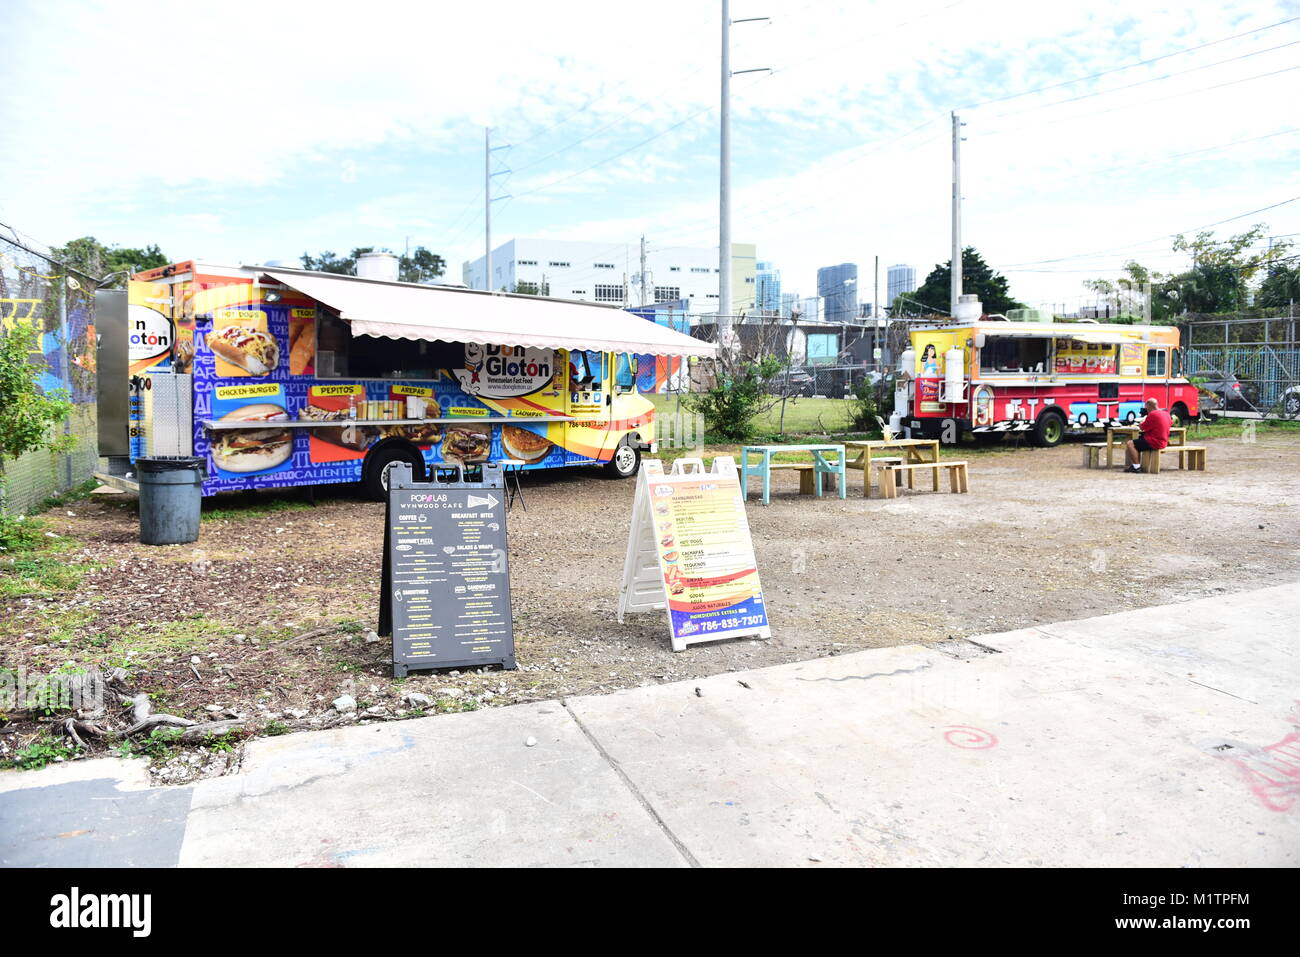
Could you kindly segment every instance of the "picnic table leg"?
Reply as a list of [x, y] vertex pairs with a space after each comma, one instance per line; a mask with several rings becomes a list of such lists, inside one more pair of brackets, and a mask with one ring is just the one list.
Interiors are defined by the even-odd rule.
[[881, 468], [879, 475], [879, 485], [881, 497], [885, 499], [891, 499], [896, 497], [896, 490], [894, 484], [895, 478], [895, 474], [893, 469], [886, 466]]
[[872, 475], [874, 470], [873, 461], [868, 454], [863, 464], [864, 484], [864, 498], [870, 498], [872, 483]]
[[764, 452], [762, 462], [762, 502], [765, 506], [770, 504], [770, 453]]

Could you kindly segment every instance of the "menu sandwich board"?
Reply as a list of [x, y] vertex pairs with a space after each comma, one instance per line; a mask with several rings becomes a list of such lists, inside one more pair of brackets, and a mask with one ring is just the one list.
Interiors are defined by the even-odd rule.
[[619, 623], [626, 612], [667, 609], [673, 651], [681, 651], [691, 644], [741, 636], [770, 637], [770, 630], [736, 467], [732, 457], [718, 456], [710, 473], [700, 459], [679, 459], [667, 475], [660, 460], [644, 460], [639, 476], [618, 609]]
[[435, 467], [433, 481], [415, 482], [409, 463], [396, 463], [391, 467], [385, 523], [379, 633], [392, 635], [394, 677], [403, 677], [411, 670], [500, 665], [508, 670], [516, 668], [507, 549], [506, 522], [501, 465], [488, 463], [477, 468], [482, 481], [469, 480], [462, 466]]

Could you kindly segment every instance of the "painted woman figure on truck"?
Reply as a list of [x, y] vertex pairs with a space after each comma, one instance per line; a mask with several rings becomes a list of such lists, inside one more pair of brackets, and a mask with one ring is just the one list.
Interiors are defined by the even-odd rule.
[[936, 346], [932, 343], [928, 343], [925, 347], [921, 359], [921, 375], [926, 376], [936, 376], [940, 374], [938, 355]]

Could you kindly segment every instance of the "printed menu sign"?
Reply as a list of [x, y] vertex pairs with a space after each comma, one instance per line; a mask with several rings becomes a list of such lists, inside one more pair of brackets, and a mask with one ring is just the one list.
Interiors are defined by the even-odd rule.
[[392, 468], [386, 521], [379, 633], [392, 635], [394, 676], [400, 677], [412, 670], [499, 664], [508, 669], [516, 668], [506, 541], [505, 497], [502, 490], [500, 465], [483, 465], [483, 482], [412, 482], [410, 467], [400, 463]]
[[639, 482], [619, 613], [648, 605], [648, 578], [657, 572], [661, 591], [653, 605], [667, 608], [674, 650], [682, 650], [689, 644], [743, 635], [767, 637], [770, 632], [753, 547], [734, 461], [720, 456], [712, 473], [704, 472], [702, 463], [676, 467], [672, 474], [664, 474], [659, 461], [645, 461]]

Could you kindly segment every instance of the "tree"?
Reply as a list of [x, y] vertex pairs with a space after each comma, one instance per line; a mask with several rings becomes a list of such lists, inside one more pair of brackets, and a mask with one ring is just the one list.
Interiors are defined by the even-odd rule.
[[[399, 255], [399, 281], [414, 283], [429, 283], [443, 275], [445, 271], [445, 259], [420, 245], [408, 255]], [[314, 257], [306, 252], [300, 258], [303, 269], [345, 275], [355, 275], [358, 260], [364, 254], [376, 251], [374, 247], [357, 247], [348, 256], [339, 256], [331, 251], [325, 251]], [[392, 253], [387, 248], [379, 251]]]
[[1278, 262], [1269, 267], [1268, 273], [1261, 285], [1256, 298], [1256, 304], [1266, 308], [1288, 308], [1300, 298], [1300, 267], [1288, 267]]
[[106, 288], [124, 288], [128, 274], [168, 265], [171, 261], [156, 244], [140, 248], [108, 247], [90, 235], [69, 242], [63, 246], [51, 248], [51, 257], [74, 270], [98, 279], [112, 276], [110, 281], [104, 284]]
[[[986, 313], [1001, 313], [1023, 306], [1009, 295], [1009, 281], [1003, 276], [993, 271], [973, 247], [966, 247], [962, 253], [962, 289], [964, 293], [977, 295]], [[951, 292], [951, 260], [936, 265], [920, 288], [906, 295], [908, 300], [935, 309], [940, 303], [949, 304]], [[945, 305], [943, 311], [947, 312], [949, 306]]]
[[56, 390], [48, 394], [41, 389], [37, 379], [48, 366], [40, 352], [40, 324], [16, 322], [5, 326], [0, 335], [0, 465], [7, 459], [14, 459], [28, 452], [43, 450], [66, 451], [75, 441], [75, 436], [54, 435], [52, 427], [65, 420], [73, 409], [65, 390]]
[[[1261, 223], [1242, 233], [1216, 241], [1213, 231], [1201, 231], [1190, 239], [1181, 233], [1174, 238], [1172, 250], [1190, 255], [1191, 267], [1179, 273], [1164, 274], [1153, 272], [1133, 261], [1126, 262], [1125, 269], [1134, 285], [1150, 284], [1152, 322], [1169, 324], [1188, 312], [1207, 314], [1238, 312], [1245, 308], [1252, 280], [1261, 272], [1268, 273], [1260, 288], [1260, 306], [1288, 305], [1291, 297], [1283, 293], [1287, 286], [1285, 262], [1292, 259], [1290, 241], [1271, 242], [1263, 249], [1258, 248], [1267, 236], [1268, 225]], [[1096, 291], [1112, 286], [1108, 280], [1089, 280], [1084, 285]]]

